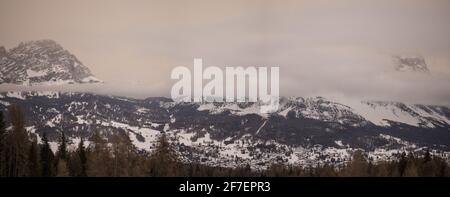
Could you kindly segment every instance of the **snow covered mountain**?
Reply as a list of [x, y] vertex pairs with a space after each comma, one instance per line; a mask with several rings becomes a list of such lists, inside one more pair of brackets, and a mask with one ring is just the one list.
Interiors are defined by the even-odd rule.
[[408, 71], [419, 72], [428, 73], [430, 72], [427, 66], [427, 64], [424, 57], [418, 56], [394, 56], [394, 61], [396, 65], [396, 70], [399, 71], [403, 72]]
[[152, 151], [158, 135], [162, 132], [167, 133], [183, 161], [204, 163], [208, 165], [229, 166], [240, 166], [248, 164], [255, 168], [264, 168], [273, 163], [295, 164], [307, 166], [326, 163], [341, 164], [349, 160], [355, 150], [364, 150], [373, 161], [395, 159], [396, 155], [404, 151], [421, 152], [430, 148], [433, 153], [450, 160], [450, 108], [445, 106], [413, 105], [396, 102], [349, 102], [345, 104], [320, 97], [302, 98], [303, 97], [282, 98], [280, 110], [272, 114], [260, 114], [258, 103], [176, 103], [169, 99], [161, 97], [157, 98], [137, 99], [81, 93], [35, 92], [5, 92], [0, 94], [0, 110], [4, 111], [13, 103], [21, 105], [27, 116], [27, 129], [30, 133], [37, 134], [38, 139], [46, 132], [55, 150], [61, 130], [69, 137], [74, 148], [81, 137], [87, 139], [96, 129], [108, 140], [115, 132], [126, 132], [136, 147], [143, 151]]
[[51, 40], [40, 40], [18, 44], [20, 45], [7, 51], [4, 47], [0, 47], [0, 83], [7, 83], [25, 85], [53, 85], [79, 83], [91, 83], [102, 82], [93, 76], [88, 68], [83, 65], [75, 56], [63, 48], [57, 43]]

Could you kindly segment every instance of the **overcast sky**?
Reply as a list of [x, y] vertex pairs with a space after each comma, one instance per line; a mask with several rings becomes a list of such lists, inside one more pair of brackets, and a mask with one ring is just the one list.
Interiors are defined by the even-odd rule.
[[[450, 0], [345, 0], [323, 1], [317, 0], [279, 1], [229, 1], [185, 1], [163, 1], [65, 0], [0, 0], [0, 44], [9, 49], [24, 41], [44, 39], [53, 39], [79, 58], [97, 77], [105, 81], [101, 88], [97, 86], [82, 87], [89, 90], [104, 93], [139, 97], [152, 96], [169, 96], [171, 87], [176, 81], [170, 80], [170, 70], [177, 66], [193, 66], [193, 58], [203, 58], [204, 66], [280, 66], [280, 93], [286, 96], [309, 96], [313, 95], [338, 96], [376, 100], [395, 100], [419, 103], [450, 105]], [[392, 59], [392, 55], [423, 55], [432, 73], [428, 74], [395, 71]]]

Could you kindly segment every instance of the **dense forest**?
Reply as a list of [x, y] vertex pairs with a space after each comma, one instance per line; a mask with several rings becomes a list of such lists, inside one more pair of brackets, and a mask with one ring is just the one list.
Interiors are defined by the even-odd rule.
[[268, 169], [260, 171], [252, 170], [249, 165], [238, 168], [227, 168], [206, 166], [200, 164], [179, 162], [177, 155], [164, 133], [160, 134], [155, 150], [150, 153], [139, 152], [126, 134], [116, 134], [109, 143], [102, 137], [98, 131], [94, 131], [89, 140], [90, 144], [86, 146], [82, 138], [76, 150], [69, 151], [67, 147], [67, 140], [63, 131], [60, 136], [58, 150], [54, 153], [51, 149], [46, 134], [42, 138], [42, 143], [38, 144], [37, 139], [29, 135], [25, 128], [25, 119], [22, 111], [18, 105], [11, 105], [8, 110], [11, 127], [7, 126], [4, 120], [3, 113], [0, 112], [0, 177], [50, 177], [54, 176], [97, 177], [142, 176], [232, 176], [240, 177], [255, 176], [308, 176], [331, 177], [360, 176], [377, 176], [384, 177], [393, 176], [397, 177], [432, 176], [450, 176], [450, 167], [444, 159], [434, 156], [427, 152], [423, 155], [415, 155], [411, 153], [403, 153], [399, 155], [397, 160], [374, 163], [367, 161], [363, 152], [355, 152], [352, 161], [340, 167], [326, 165], [320, 166], [288, 166], [277, 164], [272, 165]]

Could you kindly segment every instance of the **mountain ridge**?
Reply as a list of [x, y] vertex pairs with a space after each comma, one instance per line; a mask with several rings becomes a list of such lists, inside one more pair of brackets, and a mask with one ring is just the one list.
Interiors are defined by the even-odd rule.
[[5, 83], [15, 84], [28, 86], [39, 85], [55, 85], [81, 83], [98, 83], [103, 81], [96, 78], [91, 72], [77, 57], [66, 50], [59, 44], [52, 40], [47, 39], [43, 40], [31, 41], [21, 43], [17, 46], [7, 50], [3, 47], [0, 48], [0, 84]]
[[148, 152], [153, 150], [158, 135], [165, 132], [184, 162], [197, 162], [215, 166], [237, 166], [248, 164], [256, 168], [264, 168], [273, 163], [312, 165], [329, 163], [340, 164], [350, 160], [353, 151], [364, 150], [373, 161], [396, 159], [396, 154], [403, 152], [418, 152], [430, 149], [433, 153], [450, 160], [450, 108], [443, 106], [400, 105], [393, 103], [386, 105], [378, 103], [363, 104], [376, 111], [381, 110], [385, 116], [387, 110], [395, 119], [389, 117], [376, 124], [366, 118], [372, 118], [366, 114], [358, 114], [353, 111], [353, 106], [335, 102], [322, 97], [306, 98], [282, 98], [280, 111], [267, 116], [258, 113], [252, 103], [175, 103], [169, 99], [160, 97], [141, 99], [100, 95], [89, 93], [29, 92], [5, 92], [0, 94], [0, 110], [5, 111], [10, 104], [20, 104], [27, 115], [27, 130], [34, 135], [41, 136], [46, 133], [55, 149], [61, 132], [65, 133], [72, 145], [76, 145], [80, 138], [88, 139], [94, 130], [100, 131], [106, 140], [118, 132], [125, 132], [133, 143], [139, 150]]

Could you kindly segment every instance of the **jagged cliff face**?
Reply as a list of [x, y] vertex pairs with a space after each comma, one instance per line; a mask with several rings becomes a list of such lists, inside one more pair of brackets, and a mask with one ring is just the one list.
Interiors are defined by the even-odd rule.
[[4, 47], [0, 47], [0, 83], [5, 83], [27, 85], [53, 85], [79, 83], [90, 83], [101, 82], [93, 76], [88, 68], [81, 63], [76, 57], [54, 41], [50, 40], [39, 40], [22, 43], [18, 46], [7, 51]]
[[32, 92], [6, 92], [0, 94], [0, 110], [5, 111], [8, 105], [19, 104], [25, 111], [27, 122], [27, 130], [34, 135], [41, 136], [46, 132], [55, 150], [61, 131], [69, 137], [71, 146], [75, 146], [82, 136], [86, 140], [96, 129], [107, 139], [118, 132], [125, 132], [136, 147], [143, 151], [152, 151], [159, 133], [165, 132], [175, 146], [182, 160], [186, 162], [200, 162], [208, 165], [237, 166], [248, 164], [255, 168], [263, 168], [277, 162], [286, 164], [313, 165], [327, 163], [340, 164], [349, 160], [354, 151], [362, 149], [375, 161], [396, 158], [395, 154], [405, 151], [423, 151], [429, 148], [434, 153], [450, 160], [450, 108], [445, 106], [414, 105], [397, 102], [363, 102], [351, 103], [339, 102], [320, 97], [302, 98], [303, 97], [282, 98], [279, 111], [271, 114], [260, 114], [258, 103], [176, 103], [166, 98], [137, 99], [82, 93]]
[[0, 46], [0, 59], [7, 56], [7, 52], [5, 48], [2, 46]]

